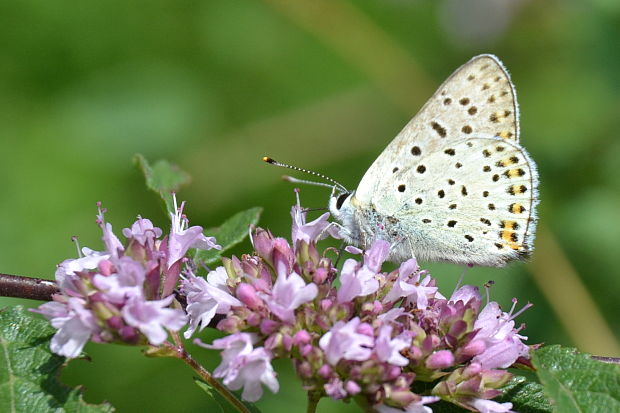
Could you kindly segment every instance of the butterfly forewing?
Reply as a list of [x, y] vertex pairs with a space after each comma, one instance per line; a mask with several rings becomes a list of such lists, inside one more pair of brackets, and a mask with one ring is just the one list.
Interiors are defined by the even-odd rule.
[[361, 200], [369, 200], [379, 180], [385, 178], [382, 172], [388, 163], [394, 168], [405, 167], [418, 156], [441, 149], [450, 142], [460, 140], [468, 136], [498, 136], [509, 141], [519, 142], [518, 109], [515, 91], [508, 73], [500, 61], [493, 55], [481, 55], [475, 57], [455, 71], [439, 88], [432, 97], [418, 113], [386, 148], [365, 174], [357, 190], [357, 198]]

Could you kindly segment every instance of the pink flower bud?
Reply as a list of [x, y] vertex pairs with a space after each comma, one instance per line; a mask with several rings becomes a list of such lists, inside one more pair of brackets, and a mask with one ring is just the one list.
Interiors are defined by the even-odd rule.
[[410, 391], [406, 390], [398, 390], [390, 392], [390, 395], [389, 399], [401, 406], [407, 406], [412, 403], [418, 400], [420, 398], [416, 395]]
[[360, 323], [356, 329], [357, 332], [364, 335], [372, 337], [374, 337], [374, 330], [372, 326], [370, 324], [366, 323]]
[[307, 345], [302, 346], [300, 350], [301, 355], [304, 357], [308, 356], [313, 350], [315, 348], [311, 345], [309, 344], [305, 344]]
[[237, 288], [236, 292], [237, 298], [251, 309], [256, 310], [262, 307], [263, 303], [256, 293], [256, 291], [252, 285], [245, 283], [240, 283]]
[[294, 341], [292, 337], [286, 334], [282, 336], [284, 337], [283, 338], [282, 341], [284, 349], [289, 353], [292, 348], [293, 344], [293, 340]]
[[229, 333], [235, 333], [238, 329], [240, 322], [240, 320], [235, 317], [227, 317], [218, 322], [217, 326], [216, 327], [218, 330], [223, 331]]
[[99, 262], [98, 266], [100, 274], [107, 276], [111, 275], [113, 271], [113, 264], [108, 260], [103, 260]]
[[325, 364], [319, 368], [318, 373], [318, 374], [321, 378], [326, 379], [330, 377], [332, 373], [332, 367], [327, 364]]
[[313, 282], [318, 285], [319, 285], [325, 282], [327, 278], [328, 274], [328, 273], [327, 269], [323, 268], [318, 268], [315, 272], [313, 276]]
[[246, 317], [246, 321], [248, 325], [254, 327], [259, 326], [259, 325], [262, 320], [262, 318], [259, 314], [252, 312]]
[[125, 326], [119, 332], [122, 339], [124, 341], [128, 343], [132, 343], [132, 344], [137, 342], [139, 338], [139, 336], [134, 328], [130, 326]]
[[260, 324], [260, 330], [263, 335], [269, 335], [275, 332], [278, 329], [279, 325], [281, 324], [273, 320], [267, 319], [263, 319]]
[[307, 344], [311, 341], [311, 337], [309, 333], [305, 330], [299, 330], [293, 337], [293, 344], [297, 346], [299, 346], [303, 344]]
[[464, 369], [462, 374], [464, 378], [469, 378], [474, 376], [478, 374], [482, 371], [482, 367], [479, 363], [473, 362], [472, 362]]
[[311, 367], [310, 363], [309, 363], [305, 361], [300, 363], [297, 367], [297, 371], [302, 378], [306, 378], [307, 379], [312, 377], [313, 375], [312, 367]]
[[486, 348], [485, 342], [482, 340], [474, 340], [469, 343], [463, 347], [461, 349], [461, 354], [465, 356], [473, 357], [474, 356], [483, 353]]
[[350, 395], [354, 395], [358, 394], [361, 390], [361, 387], [355, 382], [351, 380], [349, 380], [345, 382], [345, 389]]
[[269, 350], [272, 350], [278, 347], [282, 346], [283, 340], [283, 334], [281, 333], [275, 333], [268, 337], [265, 341], [264, 347]]
[[112, 316], [106, 320], [106, 323], [110, 328], [118, 330], [125, 326], [122, 317], [118, 316]]
[[320, 305], [322, 311], [326, 311], [329, 310], [333, 303], [333, 301], [329, 299], [323, 299], [325, 300], [321, 300]]
[[427, 359], [425, 364], [427, 368], [435, 370], [436, 369], [443, 369], [449, 367], [453, 365], [455, 360], [453, 354], [448, 350], [440, 350], [430, 355]]

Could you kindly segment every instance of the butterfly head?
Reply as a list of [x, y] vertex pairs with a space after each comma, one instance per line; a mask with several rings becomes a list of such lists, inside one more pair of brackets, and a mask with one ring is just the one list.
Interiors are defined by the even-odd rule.
[[359, 221], [359, 210], [358, 206], [359, 202], [355, 196], [355, 191], [349, 192], [338, 192], [334, 191], [331, 196], [329, 202], [329, 209], [333, 218], [340, 223], [341, 233], [347, 241], [358, 246], [360, 240]]

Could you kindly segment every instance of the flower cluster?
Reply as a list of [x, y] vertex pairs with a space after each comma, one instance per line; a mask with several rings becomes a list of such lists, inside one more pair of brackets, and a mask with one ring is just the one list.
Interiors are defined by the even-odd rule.
[[[208, 345], [197, 339], [196, 344], [221, 351], [222, 361], [212, 374], [233, 390], [243, 389], [242, 397], [250, 402], [261, 398], [264, 386], [276, 393], [280, 387], [271, 361], [277, 358], [291, 358], [305, 389], [318, 398], [325, 396], [341, 400], [353, 399], [367, 409], [382, 413], [407, 412], [432, 412], [428, 405], [441, 399], [477, 412], [509, 412], [513, 405], [491, 400], [501, 393], [500, 389], [512, 376], [505, 369], [516, 364], [528, 364], [529, 350], [513, 321], [523, 310], [504, 313], [496, 302], [484, 302], [477, 287], [466, 285], [456, 289], [448, 299], [439, 292], [435, 280], [411, 258], [390, 271], [381, 270], [392, 246], [378, 239], [366, 252], [350, 246], [345, 249], [356, 258], [348, 258], [338, 270], [330, 257], [333, 248], [320, 253], [316, 243], [329, 236], [339, 238], [338, 227], [328, 221], [329, 213], [306, 223], [306, 213], [298, 204], [293, 207], [292, 243], [261, 228], [251, 230], [253, 253], [221, 260], [223, 265], [209, 272], [206, 277], [196, 276], [197, 264], [188, 257], [189, 248], [221, 248], [197, 226], [191, 227], [175, 201], [170, 234], [165, 235], [147, 219], [140, 218], [122, 232], [126, 240], [124, 244], [116, 237], [100, 206], [97, 222], [103, 232], [104, 252], [82, 248], [82, 257], [62, 262], [55, 273], [60, 293], [34, 311], [43, 314], [57, 330], [51, 344], [52, 352], [69, 357], [78, 357], [87, 341], [163, 345], [170, 331], [178, 331], [187, 325], [184, 336], [188, 339], [209, 325], [228, 334]], [[185, 297], [177, 301], [173, 292]]]
[[[181, 284], [181, 292], [186, 295], [190, 327], [184, 335], [188, 338], [211, 323], [219, 313], [217, 328], [229, 334], [209, 345], [197, 340], [198, 344], [208, 348], [221, 350], [222, 362], [213, 374], [234, 390], [243, 389], [243, 398], [252, 402], [263, 396], [262, 384], [275, 393], [279, 385], [271, 361], [276, 358], [291, 358], [306, 390], [335, 399], [351, 399], [382, 412], [431, 412], [427, 404], [443, 399], [471, 410], [483, 412], [508, 412], [512, 404], [492, 401], [512, 375], [504, 369], [516, 363], [527, 363], [529, 349], [515, 324], [513, 310], [505, 314], [494, 301], [483, 305], [478, 288], [467, 285], [459, 288], [448, 299], [439, 293], [435, 280], [412, 259], [404, 262], [391, 272], [382, 272], [382, 267], [389, 254], [390, 244], [378, 240], [365, 252], [348, 246], [348, 252], [360, 255], [360, 259], [347, 259], [339, 272], [330, 258], [319, 253], [315, 243], [328, 235], [337, 236], [337, 228], [328, 222], [328, 213], [306, 224], [305, 213], [298, 205], [293, 207], [292, 244], [260, 228], [252, 232], [253, 254], [223, 259], [223, 265], [210, 272], [206, 279], [187, 272]], [[425, 383], [423, 395], [412, 391], [413, 381]]]
[[49, 319], [52, 326], [58, 329], [51, 342], [51, 351], [70, 358], [77, 357], [89, 339], [95, 342], [115, 342], [160, 345], [167, 339], [167, 330], [177, 331], [187, 324], [187, 316], [181, 308], [174, 308], [172, 292], [178, 283], [181, 270], [186, 260], [185, 256], [189, 248], [220, 248], [213, 238], [204, 236], [201, 226], [188, 227], [188, 220], [183, 214], [183, 204], [177, 209], [175, 200], [175, 213], [171, 214], [172, 226], [170, 234], [162, 238], [162, 229], [153, 226], [151, 220], [140, 218], [130, 227], [121, 231], [127, 240], [124, 246], [113, 232], [111, 224], [104, 222], [104, 211], [99, 204], [97, 222], [103, 232], [104, 251], [95, 251], [83, 247], [81, 258], [65, 260], [58, 267], [55, 275], [60, 292], [53, 297], [53, 301], [44, 304], [35, 310]]

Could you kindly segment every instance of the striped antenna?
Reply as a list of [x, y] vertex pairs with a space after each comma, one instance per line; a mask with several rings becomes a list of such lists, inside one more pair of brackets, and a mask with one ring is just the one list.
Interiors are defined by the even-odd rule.
[[[265, 156], [261, 159], [265, 162], [276, 166], [285, 168], [297, 171], [306, 173], [320, 178], [332, 183], [336, 187], [340, 190], [346, 193], [350, 193], [343, 185], [331, 178], [319, 173], [313, 171], [279, 162], [269, 157]], [[333, 186], [325, 183], [311, 181], [301, 180], [293, 177], [285, 176], [284, 179], [290, 182], [302, 183], [307, 184], [321, 186], [331, 187]]]

